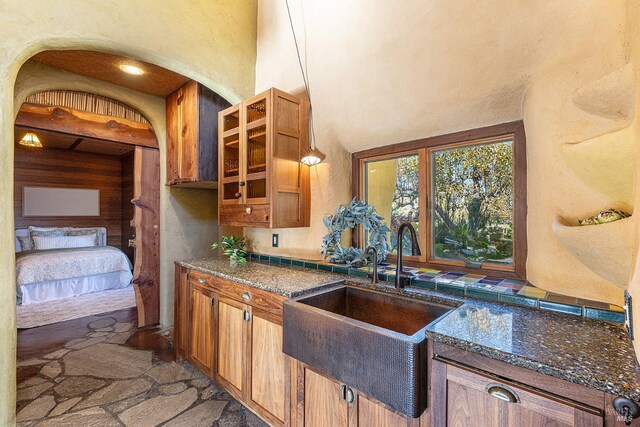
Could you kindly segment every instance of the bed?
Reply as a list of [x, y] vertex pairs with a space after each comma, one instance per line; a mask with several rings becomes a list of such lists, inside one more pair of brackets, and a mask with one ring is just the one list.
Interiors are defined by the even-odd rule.
[[[76, 227], [56, 227], [46, 228], [31, 227], [16, 229], [16, 281], [18, 304], [23, 305], [54, 300], [108, 290], [130, 287], [132, 278], [131, 263], [126, 255], [120, 249], [106, 245], [107, 237], [105, 227], [80, 228]], [[78, 242], [85, 242], [92, 241], [79, 247], [66, 247], [67, 244], [73, 246]]]

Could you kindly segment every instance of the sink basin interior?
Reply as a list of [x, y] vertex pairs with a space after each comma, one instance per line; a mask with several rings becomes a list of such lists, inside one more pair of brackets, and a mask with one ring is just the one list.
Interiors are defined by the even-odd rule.
[[405, 298], [394, 295], [346, 286], [297, 300], [300, 303], [320, 309], [402, 334], [410, 336], [415, 334], [434, 320], [448, 312], [451, 308], [422, 301]]

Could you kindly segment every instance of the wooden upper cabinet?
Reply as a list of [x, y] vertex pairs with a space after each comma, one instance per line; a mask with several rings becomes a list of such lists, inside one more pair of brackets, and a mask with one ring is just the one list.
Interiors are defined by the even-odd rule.
[[216, 141], [218, 130], [218, 113], [230, 104], [217, 94], [196, 81], [191, 81], [168, 96], [166, 100], [167, 128], [167, 185], [177, 185], [186, 187], [205, 188], [216, 188], [217, 172], [217, 147]]
[[219, 221], [221, 225], [273, 228], [308, 227], [310, 218], [310, 191], [309, 168], [300, 163], [301, 155], [308, 146], [309, 136], [309, 106], [308, 102], [273, 88], [219, 113], [218, 135], [219, 139]]

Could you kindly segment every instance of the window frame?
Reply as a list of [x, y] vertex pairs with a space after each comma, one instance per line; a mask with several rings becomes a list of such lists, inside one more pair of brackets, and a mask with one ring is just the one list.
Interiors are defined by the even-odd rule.
[[[487, 275], [498, 275], [526, 280], [527, 238], [527, 188], [526, 137], [523, 121], [515, 121], [507, 123], [404, 142], [358, 152], [352, 154], [352, 197], [365, 198], [365, 163], [415, 154], [419, 155], [419, 221], [421, 225], [419, 241], [422, 252], [421, 257], [404, 256], [407, 265], [446, 270], [454, 270], [469, 273], [479, 273]], [[431, 243], [432, 221], [430, 217], [431, 181], [431, 158], [434, 151], [450, 148], [456, 148], [506, 139], [513, 138], [513, 193], [514, 197], [513, 218], [513, 265], [508, 267], [496, 264], [483, 263], [480, 268], [469, 268], [461, 261], [439, 259], [433, 256]], [[364, 248], [364, 233], [361, 226], [357, 226], [352, 232], [352, 245]], [[387, 257], [391, 261], [397, 260], [397, 256], [391, 254]]]

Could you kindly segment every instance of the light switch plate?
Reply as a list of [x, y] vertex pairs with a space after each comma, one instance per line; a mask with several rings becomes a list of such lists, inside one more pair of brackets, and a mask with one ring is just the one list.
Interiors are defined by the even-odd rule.
[[277, 234], [272, 234], [272, 247], [278, 247], [279, 239], [279, 235]]

